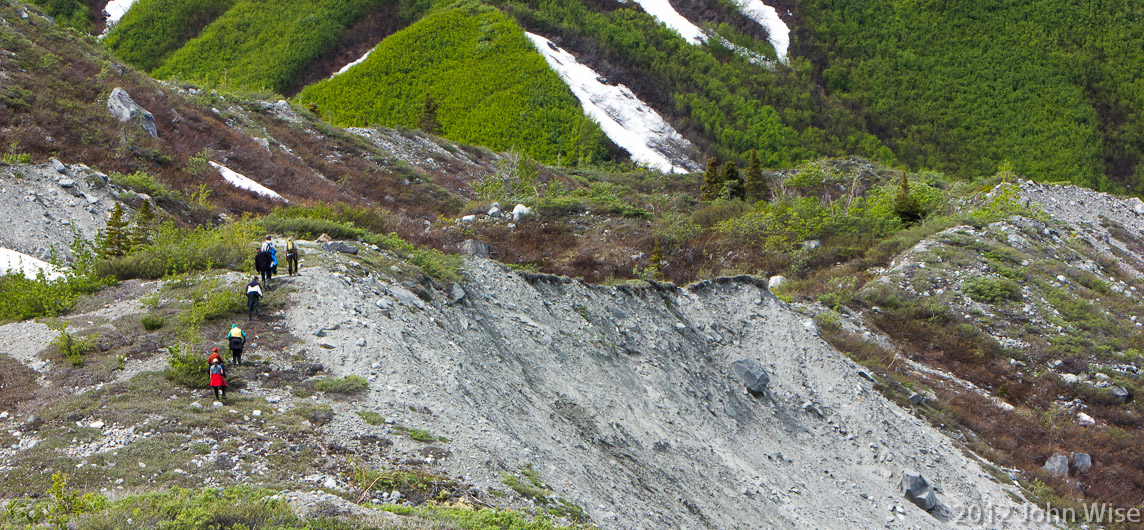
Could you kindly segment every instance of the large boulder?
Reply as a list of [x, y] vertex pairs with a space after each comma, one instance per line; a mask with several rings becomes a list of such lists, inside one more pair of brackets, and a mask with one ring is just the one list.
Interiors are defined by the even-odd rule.
[[512, 218], [514, 222], [520, 221], [522, 218], [531, 214], [532, 210], [526, 206], [522, 204], [517, 204], [514, 208], [512, 212]]
[[460, 253], [466, 255], [487, 258], [490, 256], [490, 248], [488, 244], [482, 241], [475, 239], [467, 239], [458, 246]]
[[1069, 463], [1067, 455], [1060, 453], [1056, 453], [1046, 461], [1043, 467], [1045, 471], [1052, 475], [1063, 476], [1067, 476], [1069, 471]]
[[1073, 468], [1080, 474], [1088, 474], [1092, 468], [1092, 459], [1090, 455], [1085, 453], [1073, 453]]
[[926, 511], [930, 511], [937, 507], [938, 501], [932, 486], [925, 477], [919, 474], [910, 472], [904, 472], [901, 483], [900, 488], [907, 499], [914, 504]]
[[107, 105], [109, 113], [120, 122], [125, 123], [131, 121], [136, 121], [151, 137], [157, 137], [157, 131], [154, 116], [148, 111], [144, 109], [133, 101], [129, 94], [120, 87], [116, 87], [109, 97]]
[[1127, 201], [1127, 204], [1132, 210], [1136, 215], [1144, 215], [1144, 201], [1138, 198], [1132, 198]]
[[780, 275], [776, 275], [769, 278], [768, 283], [768, 290], [774, 290], [779, 288], [786, 282], [786, 278]]
[[358, 248], [341, 241], [332, 241], [322, 245], [323, 249], [330, 252], [337, 252], [355, 255], [359, 252]]
[[756, 395], [761, 395], [766, 393], [769, 384], [770, 378], [761, 363], [752, 359], [741, 359], [731, 363], [731, 367], [733, 372], [743, 383], [751, 394]]

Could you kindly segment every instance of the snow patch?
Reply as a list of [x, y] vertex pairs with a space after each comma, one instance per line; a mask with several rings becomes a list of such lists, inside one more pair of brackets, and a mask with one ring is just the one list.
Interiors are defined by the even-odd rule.
[[700, 44], [706, 42], [707, 36], [705, 32], [677, 12], [668, 0], [634, 0], [643, 10], [664, 25], [680, 34], [684, 39], [693, 44]]
[[46, 278], [50, 280], [58, 279], [64, 277], [64, 270], [51, 264], [28, 255], [10, 249], [0, 248], [0, 274], [19, 272], [29, 279], [35, 279], [40, 271], [44, 272]]
[[768, 39], [775, 51], [779, 60], [786, 62], [790, 41], [790, 30], [780, 17], [778, 11], [773, 7], [766, 5], [760, 0], [734, 0], [742, 13], [755, 21], [766, 29], [768, 35]]
[[557, 72], [579, 100], [585, 112], [598, 123], [605, 134], [619, 146], [629, 152], [634, 161], [664, 172], [683, 173], [700, 170], [700, 166], [686, 156], [685, 152], [693, 149], [692, 145], [668, 124], [655, 110], [640, 100], [625, 85], [607, 85], [595, 71], [585, 65], [579, 64], [573, 55], [557, 47], [544, 37], [526, 32], [527, 36], [552, 68]]
[[330, 79], [331, 79], [347, 71], [353, 67], [365, 61], [370, 55], [375, 48], [370, 48], [363, 56], [356, 60], [344, 66], [333, 74], [331, 75]]
[[266, 197], [287, 202], [280, 194], [256, 182], [251, 179], [215, 162], [212, 161], [208, 163], [218, 170], [223, 178], [230, 184], [238, 188], [250, 191], [256, 194]]
[[104, 9], [106, 17], [106, 28], [105, 33], [112, 27], [118, 23], [129, 10], [136, 0], [110, 0]]

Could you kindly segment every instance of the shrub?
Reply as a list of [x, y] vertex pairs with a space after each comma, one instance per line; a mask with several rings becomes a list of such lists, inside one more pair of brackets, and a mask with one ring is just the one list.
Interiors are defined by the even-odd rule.
[[324, 233], [335, 239], [357, 240], [364, 237], [369, 233], [365, 230], [354, 227], [352, 223], [309, 217], [287, 217], [278, 212], [276, 212], [262, 218], [257, 223], [270, 233], [292, 234], [296, 237], [306, 239], [313, 239]]
[[209, 388], [209, 380], [208, 369], [205, 358], [200, 355], [192, 343], [184, 341], [184, 342], [168, 345], [169, 354], [168, 361], [168, 367], [164, 372], [164, 376], [173, 383], [193, 389]]
[[364, 392], [369, 389], [369, 385], [368, 381], [361, 377], [356, 375], [349, 375], [342, 378], [325, 378], [318, 380], [315, 384], [316, 388], [320, 391], [337, 394], [355, 394]]
[[450, 442], [448, 438], [433, 435], [427, 431], [422, 429], [413, 429], [400, 425], [394, 426], [394, 430], [405, 434], [411, 439], [417, 441], [430, 443], [433, 442]]
[[964, 292], [974, 300], [985, 303], [994, 304], [1006, 301], [1017, 301], [1021, 299], [1021, 288], [1015, 281], [1005, 278], [980, 277], [966, 281], [963, 288]]
[[236, 0], [138, 0], [104, 39], [105, 45], [123, 61], [143, 70], [150, 71], [160, 66], [166, 58], [199, 33], [205, 27], [234, 5]]
[[385, 423], [385, 418], [380, 414], [376, 412], [370, 411], [358, 411], [357, 414], [367, 423], [374, 426], [381, 425]]
[[109, 178], [113, 184], [149, 195], [154, 198], [175, 198], [177, 194], [168, 189], [162, 184], [156, 181], [154, 177], [142, 171], [139, 171], [128, 175], [116, 172], [110, 172]]
[[85, 275], [81, 276], [71, 275], [50, 281], [42, 272], [34, 279], [29, 279], [19, 272], [0, 276], [0, 320], [21, 320], [43, 316], [55, 316], [63, 313], [74, 307], [76, 299], [83, 294], [93, 292], [108, 284], [108, 282], [94, 279]]
[[111, 258], [96, 263], [94, 267], [96, 274], [101, 277], [108, 276], [122, 280], [134, 278], [157, 279], [172, 274], [208, 270], [215, 267], [224, 267], [234, 270], [252, 270], [253, 254], [250, 244], [265, 233], [255, 222], [239, 221], [215, 228], [203, 226], [191, 230], [178, 228], [172, 223], [166, 223], [159, 227], [149, 243], [124, 256]]
[[145, 330], [152, 331], [162, 328], [165, 322], [164, 318], [153, 315], [146, 315], [141, 318], [141, 323]]
[[58, 336], [50, 343], [57, 348], [57, 352], [70, 361], [73, 366], [78, 367], [84, 364], [86, 354], [95, 350], [95, 336], [90, 336], [86, 338], [79, 338], [67, 331], [68, 321], [58, 320], [49, 324], [49, 327], [59, 332]]

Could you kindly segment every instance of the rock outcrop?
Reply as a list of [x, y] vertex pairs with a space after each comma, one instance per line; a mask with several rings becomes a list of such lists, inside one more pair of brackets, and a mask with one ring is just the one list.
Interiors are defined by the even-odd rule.
[[134, 121], [152, 137], [157, 137], [157, 130], [154, 117], [151, 113], [134, 102], [128, 93], [118, 86], [110, 94], [107, 104], [109, 113], [121, 123]]

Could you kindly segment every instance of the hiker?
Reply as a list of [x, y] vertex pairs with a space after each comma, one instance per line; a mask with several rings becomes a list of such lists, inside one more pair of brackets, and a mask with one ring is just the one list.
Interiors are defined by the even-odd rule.
[[270, 269], [271, 275], [278, 275], [277, 269], [278, 265], [277, 252], [275, 247], [271, 246], [269, 249], [269, 253], [271, 258], [271, 264]]
[[271, 236], [267, 235], [260, 249], [262, 251], [268, 252], [275, 247]]
[[295, 275], [298, 271], [299, 254], [297, 246], [292, 237], [289, 237], [285, 247], [289, 275]]
[[255, 265], [255, 269], [261, 276], [268, 287], [271, 278], [272, 270], [271, 266], [272, 260], [271, 254], [266, 251], [259, 251], [255, 256], [254, 261]]
[[248, 300], [248, 320], [251, 320], [254, 313], [257, 312], [261, 317], [261, 313], [259, 305], [263, 294], [261, 286], [258, 281], [258, 277], [254, 277], [250, 283], [246, 286], [246, 293]]
[[242, 353], [246, 339], [246, 333], [235, 324], [232, 327], [228, 335], [228, 342], [232, 357], [232, 361], [236, 366], [240, 366]]
[[216, 402], [219, 400], [220, 391], [223, 400], [226, 400], [226, 393], [225, 368], [220, 358], [216, 358], [211, 363], [209, 368], [210, 380], [210, 385], [214, 393]]
[[[223, 360], [221, 355], [217, 347], [212, 349], [212, 353], [208, 357], [208, 365], [213, 364], [216, 360], [222, 362]], [[224, 369], [225, 371], [225, 364]]]

